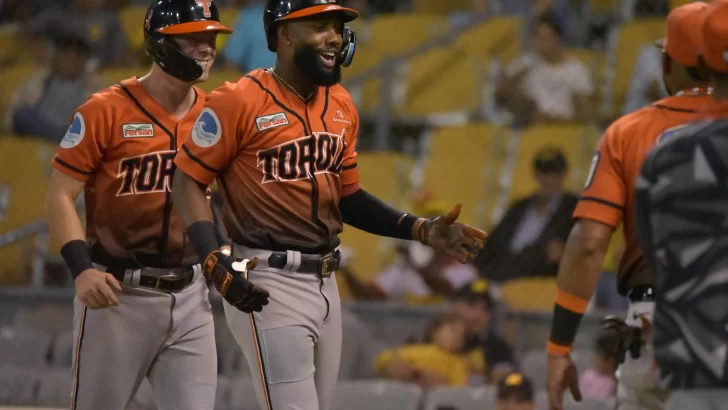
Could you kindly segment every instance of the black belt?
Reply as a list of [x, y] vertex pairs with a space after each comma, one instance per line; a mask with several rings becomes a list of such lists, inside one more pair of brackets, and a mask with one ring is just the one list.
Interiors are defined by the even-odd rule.
[[[315, 255], [301, 254], [301, 260], [296, 273], [316, 274], [322, 277], [328, 277], [338, 269], [341, 258], [341, 254], [339, 250], [335, 251], [325, 256]], [[288, 262], [286, 252], [273, 252], [268, 259], [268, 266], [277, 269], [285, 269]]]
[[[138, 286], [152, 289], [164, 292], [175, 292], [183, 289], [193, 282], [194, 278], [194, 270], [192, 268], [179, 275], [174, 275], [176, 274], [158, 276], [139, 274], [139, 282]], [[107, 272], [111, 274], [122, 284], [125, 279], [125, 274], [127, 270], [122, 268], [108, 268]]]
[[630, 301], [634, 303], [635, 302], [650, 301], [655, 301], [655, 291], [653, 285], [638, 285], [633, 287], [627, 292], [627, 296]]

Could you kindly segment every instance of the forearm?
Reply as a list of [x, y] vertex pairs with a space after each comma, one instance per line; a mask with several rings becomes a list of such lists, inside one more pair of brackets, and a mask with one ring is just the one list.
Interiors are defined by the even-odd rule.
[[93, 268], [93, 266], [86, 242], [86, 236], [75, 206], [76, 200], [83, 188], [84, 183], [54, 170], [51, 176], [45, 205], [46, 215], [51, 241], [54, 247], [60, 248], [60, 252], [74, 279], [84, 271]]
[[426, 219], [416, 217], [416, 216], [396, 210], [362, 189], [340, 199], [339, 207], [342, 215], [343, 222], [358, 229], [377, 235], [399, 239], [412, 240], [419, 237], [419, 229]]
[[173, 181], [172, 194], [176, 209], [187, 229], [187, 234], [196, 250], [201, 260], [205, 260], [207, 256], [219, 248], [218, 236], [216, 232], [212, 211], [205, 194], [206, 187], [196, 181], [181, 171], [177, 169]]
[[604, 258], [608, 249], [610, 239], [613, 228], [593, 221], [587, 221], [581, 220], [574, 228], [569, 236], [559, 270], [557, 281], [557, 291], [550, 339], [547, 348], [550, 354], [562, 354], [570, 351], [582, 318], [597, 286]]

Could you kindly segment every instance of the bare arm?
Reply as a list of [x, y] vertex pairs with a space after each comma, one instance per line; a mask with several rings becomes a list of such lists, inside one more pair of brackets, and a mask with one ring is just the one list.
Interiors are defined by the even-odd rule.
[[613, 227], [588, 219], [580, 219], [576, 223], [569, 236], [559, 270], [557, 282], [558, 289], [586, 300], [590, 300], [594, 294], [600, 275], [602, 265], [610, 244], [611, 236], [614, 231]]
[[[84, 306], [93, 309], [103, 308], [119, 305], [119, 301], [113, 290], [122, 291], [121, 285], [111, 274], [94, 269], [90, 262], [90, 258], [85, 242], [86, 237], [79, 217], [76, 211], [75, 203], [85, 185], [85, 181], [80, 181], [54, 169], [51, 174], [46, 201], [46, 212], [51, 239], [54, 246], [61, 247], [61, 253], [72, 271], [78, 270], [74, 275], [74, 285], [76, 295]], [[88, 266], [85, 268], [72, 268], [75, 266]]]

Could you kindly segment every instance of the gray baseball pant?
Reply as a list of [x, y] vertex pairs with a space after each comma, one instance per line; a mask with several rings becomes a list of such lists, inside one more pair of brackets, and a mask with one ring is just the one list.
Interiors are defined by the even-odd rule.
[[[75, 297], [74, 304], [74, 329], [75, 345], [73, 354], [71, 410], [125, 410], [135, 394], [144, 377], [148, 377], [155, 394], [158, 410], [213, 410], [217, 380], [217, 357], [213, 319], [206, 283], [197, 264], [194, 281], [179, 293], [164, 293], [133, 286], [134, 276], [129, 274], [122, 284], [123, 291], [118, 294], [120, 306], [103, 309], [87, 309]], [[159, 274], [169, 273], [163, 270]]]
[[232, 333], [242, 350], [254, 380], [257, 401], [261, 410], [329, 410], [337, 381], [341, 354], [342, 331], [340, 298], [335, 276], [324, 278], [312, 273], [297, 273], [300, 262], [300, 253], [289, 251], [287, 259], [289, 263], [286, 269], [271, 268], [267, 264], [270, 251], [251, 249], [234, 245], [234, 255], [237, 260], [259, 258], [258, 266], [248, 273], [248, 280], [270, 293], [269, 304], [260, 312], [249, 314], [240, 311], [226, 302], [223, 303], [227, 322]]

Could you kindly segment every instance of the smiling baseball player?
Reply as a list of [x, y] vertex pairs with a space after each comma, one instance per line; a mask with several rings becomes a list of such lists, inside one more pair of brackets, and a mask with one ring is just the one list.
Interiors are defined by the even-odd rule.
[[[74, 338], [71, 410], [125, 410], [145, 376], [150, 380], [160, 410], [213, 410], [217, 379], [217, 361], [213, 320], [206, 283], [202, 275], [198, 258], [185, 236], [184, 226], [172, 209], [171, 186], [176, 152], [190, 132], [204, 105], [205, 93], [193, 84], [206, 80], [214, 59], [217, 34], [232, 32], [220, 23], [214, 2], [199, 0], [156, 0], [149, 8], [144, 20], [145, 46], [154, 63], [149, 73], [141, 78], [133, 77], [95, 94], [74, 113], [72, 122], [54, 157], [47, 202], [48, 216], [51, 234], [62, 245], [61, 252], [73, 276], [76, 296], [74, 303]], [[83, 190], [86, 204], [87, 225], [85, 234], [75, 208], [76, 200]]]
[[[174, 177], [173, 192], [177, 209], [188, 227], [187, 234], [204, 261], [203, 268], [225, 296], [232, 289], [245, 289], [243, 301], [240, 294], [225, 297], [226, 318], [256, 380], [256, 395], [262, 410], [329, 410], [338, 374], [342, 340], [340, 301], [335, 275], [341, 257], [338, 237], [344, 223], [376, 235], [419, 241], [442, 250], [463, 263], [473, 259], [486, 238], [486, 232], [458, 223], [459, 205], [447, 215], [428, 220], [390, 208], [360, 187], [355, 148], [360, 120], [350, 96], [340, 84], [341, 66], [350, 65], [357, 39], [345, 24], [359, 15], [334, 0], [268, 0], [264, 20], [269, 49], [278, 53], [275, 68], [255, 70], [233, 83], [228, 83], [211, 93], [191, 137], [175, 159], [178, 169]], [[233, 242], [234, 259], [218, 252], [212, 218], [202, 190], [217, 178], [225, 204], [224, 223]], [[232, 267], [235, 260], [251, 260], [256, 267], [248, 272], [248, 280]]]

